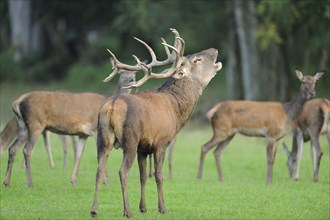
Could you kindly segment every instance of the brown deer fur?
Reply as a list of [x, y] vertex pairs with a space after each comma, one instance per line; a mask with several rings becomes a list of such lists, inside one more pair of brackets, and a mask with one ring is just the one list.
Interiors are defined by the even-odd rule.
[[[97, 128], [97, 115], [100, 108], [109, 95], [102, 95], [94, 93], [80, 93], [58, 92], [31, 92], [23, 95], [13, 102], [13, 110], [16, 116], [19, 128], [16, 139], [9, 149], [9, 156], [7, 170], [4, 184], [7, 188], [10, 184], [10, 180], [13, 162], [18, 149], [25, 141], [24, 154], [27, 176], [27, 185], [32, 186], [31, 168], [30, 159], [32, 149], [39, 135], [45, 130], [64, 135], [75, 135], [79, 136], [76, 152], [76, 159], [74, 169], [71, 178], [72, 185], [76, 185], [76, 179], [79, 165], [86, 141], [89, 136], [96, 136]], [[135, 81], [135, 74], [131, 72], [127, 72], [121, 75], [120, 83], [124, 80], [125, 84], [119, 84], [121, 86], [125, 86], [129, 85]], [[116, 91], [127, 92], [127, 89], [121, 90]]]
[[299, 176], [299, 170], [301, 158], [302, 157], [303, 145], [304, 142], [311, 141], [311, 153], [313, 168], [313, 181], [316, 182], [318, 181], [318, 177], [320, 162], [323, 153], [319, 141], [319, 136], [324, 133], [327, 137], [329, 152], [330, 157], [330, 100], [323, 98], [316, 98], [318, 99], [313, 99], [307, 102], [306, 103], [300, 116], [298, 121], [298, 125], [293, 134], [292, 151], [290, 152], [284, 142], [283, 144], [284, 150], [288, 158], [287, 164], [289, 169], [290, 177], [294, 179], [294, 180], [298, 180]]
[[218, 173], [218, 179], [222, 182], [223, 178], [220, 162], [222, 152], [232, 139], [236, 133], [239, 133], [248, 136], [265, 137], [267, 142], [267, 162], [268, 166], [267, 171], [267, 182], [269, 185], [272, 181], [273, 165], [276, 153], [277, 143], [282, 137], [292, 130], [303, 108], [304, 103], [310, 98], [315, 95], [315, 83], [323, 74], [323, 72], [318, 73], [314, 76], [303, 76], [299, 70], [296, 70], [296, 74], [301, 82], [301, 86], [298, 94], [292, 101], [287, 103], [271, 102], [241, 101], [228, 101], [215, 105], [207, 115], [211, 118], [211, 122], [214, 134], [211, 140], [202, 146], [199, 169], [197, 177], [202, 178], [203, 165], [205, 156], [209, 150], [216, 146], [217, 146], [214, 152]]

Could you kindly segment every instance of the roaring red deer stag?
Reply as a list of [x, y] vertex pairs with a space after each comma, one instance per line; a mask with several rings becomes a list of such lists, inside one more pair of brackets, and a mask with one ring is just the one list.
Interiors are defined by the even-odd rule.
[[[131, 211], [129, 205], [127, 187], [127, 177], [130, 169], [137, 154], [140, 173], [141, 191], [141, 195], [139, 208], [140, 212], [146, 212], [145, 195], [145, 186], [147, 178], [146, 165], [147, 156], [152, 153], [154, 155], [155, 177], [158, 194], [158, 208], [160, 213], [167, 212], [164, 202], [162, 186], [162, 169], [166, 148], [180, 130], [188, 121], [195, 107], [199, 97], [210, 81], [222, 67], [222, 63], [216, 63], [218, 51], [212, 48], [189, 56], [184, 57], [184, 41], [175, 29], [171, 29], [176, 36], [174, 46], [168, 45], [163, 39], [163, 44], [167, 53], [167, 59], [164, 61], [158, 61], [154, 52], [146, 43], [138, 39], [150, 52], [152, 60], [149, 64], [144, 64], [135, 56], [137, 63], [134, 67], [119, 62], [111, 51], [109, 51], [114, 60], [114, 72], [106, 80], [110, 79], [120, 69], [140, 71], [144, 71], [145, 76], [135, 84], [129, 87], [138, 87], [151, 78], [166, 78], [170, 77], [162, 86], [155, 91], [149, 91], [143, 92], [133, 95], [128, 94], [116, 95], [110, 98], [101, 108], [99, 113], [97, 142], [98, 150], [98, 166], [96, 176], [96, 186], [94, 199], [91, 210], [91, 215], [95, 217], [97, 214], [98, 202], [98, 195], [100, 187], [100, 178], [103, 174], [110, 151], [114, 147], [123, 149], [123, 159], [119, 174], [121, 183], [124, 208], [123, 214], [127, 217], [131, 217]], [[159, 74], [152, 72], [152, 67], [162, 66], [173, 63], [170, 68]], [[168, 52], [170, 47], [173, 53]]]
[[225, 101], [214, 106], [208, 113], [214, 133], [212, 139], [202, 146], [198, 173], [197, 177], [202, 179], [203, 165], [205, 156], [209, 150], [216, 146], [214, 152], [219, 180], [222, 182], [223, 178], [220, 161], [222, 152], [236, 134], [239, 133], [248, 136], [265, 137], [267, 144], [267, 183], [270, 184], [272, 180], [273, 167], [276, 151], [278, 141], [289, 132], [292, 131], [302, 111], [304, 103], [309, 99], [315, 95], [315, 82], [320, 79], [324, 72], [319, 72], [314, 76], [304, 76], [299, 70], [295, 70], [296, 74], [301, 83], [301, 86], [298, 95], [291, 101], [287, 103], [273, 102], [239, 101]]
[[[33, 147], [39, 135], [45, 130], [60, 134], [69, 135], [76, 135], [79, 137], [76, 148], [76, 153], [74, 169], [71, 178], [72, 185], [76, 185], [77, 174], [80, 161], [87, 138], [91, 136], [97, 137], [97, 116], [100, 108], [104, 102], [110, 95], [103, 95], [95, 93], [79, 93], [57, 92], [31, 92], [23, 95], [13, 102], [13, 110], [16, 116], [18, 124], [18, 131], [16, 139], [9, 149], [9, 156], [7, 170], [4, 184], [7, 188], [10, 184], [10, 180], [13, 162], [17, 151], [22, 144], [26, 142], [23, 150], [27, 175], [27, 185], [32, 187], [32, 182], [30, 158]], [[135, 73], [130, 71], [125, 71], [120, 74], [120, 81], [116, 92], [123, 93], [129, 92], [131, 89], [123, 88], [135, 82]]]
[[293, 137], [292, 147], [292, 151], [290, 152], [284, 142], [283, 144], [284, 150], [288, 158], [287, 163], [290, 175], [294, 180], [298, 180], [299, 176], [299, 171], [300, 163], [302, 155], [303, 147], [304, 142], [311, 141], [311, 153], [313, 168], [313, 181], [316, 182], [318, 181], [318, 177], [320, 162], [323, 153], [319, 141], [319, 136], [322, 134], [326, 134], [328, 143], [329, 151], [329, 157], [330, 155], [330, 101], [327, 99], [317, 98], [319, 99], [313, 99], [309, 101], [305, 104], [302, 112], [299, 118], [297, 127], [294, 132]]

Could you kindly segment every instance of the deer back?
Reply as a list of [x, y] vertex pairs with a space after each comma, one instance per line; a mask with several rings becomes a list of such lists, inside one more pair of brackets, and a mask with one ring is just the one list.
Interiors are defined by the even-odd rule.
[[277, 136], [281, 136], [283, 130], [286, 126], [287, 118], [284, 107], [281, 103], [273, 102], [265, 102], [243, 101], [227, 101], [222, 103], [218, 107], [211, 120], [214, 127], [221, 127], [221, 129], [229, 133], [233, 133], [238, 132], [250, 136], [264, 136], [268, 135]]
[[79, 93], [57, 92], [32, 92], [23, 95], [14, 102], [13, 105], [14, 112], [23, 119], [30, 129], [46, 128], [57, 133], [79, 134], [85, 129], [81, 127], [85, 124], [89, 126], [86, 130], [96, 130], [97, 118], [97, 114], [99, 109], [105, 100], [105, 96], [94, 93]]

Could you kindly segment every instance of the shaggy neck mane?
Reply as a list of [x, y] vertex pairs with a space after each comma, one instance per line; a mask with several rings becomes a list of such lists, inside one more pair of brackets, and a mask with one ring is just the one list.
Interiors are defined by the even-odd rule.
[[187, 122], [196, 106], [198, 99], [200, 95], [201, 86], [198, 81], [194, 81], [187, 77], [178, 80], [173, 78], [168, 79], [157, 91], [159, 93], [163, 93], [170, 96], [170, 100], [173, 104], [177, 117], [177, 131], [179, 131]]

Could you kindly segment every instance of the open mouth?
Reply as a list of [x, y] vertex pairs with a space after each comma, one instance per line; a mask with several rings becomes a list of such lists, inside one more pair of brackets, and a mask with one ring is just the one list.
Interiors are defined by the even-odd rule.
[[217, 71], [221, 70], [222, 66], [222, 63], [220, 62], [216, 63], [214, 65], [216, 69], [216, 71]]

